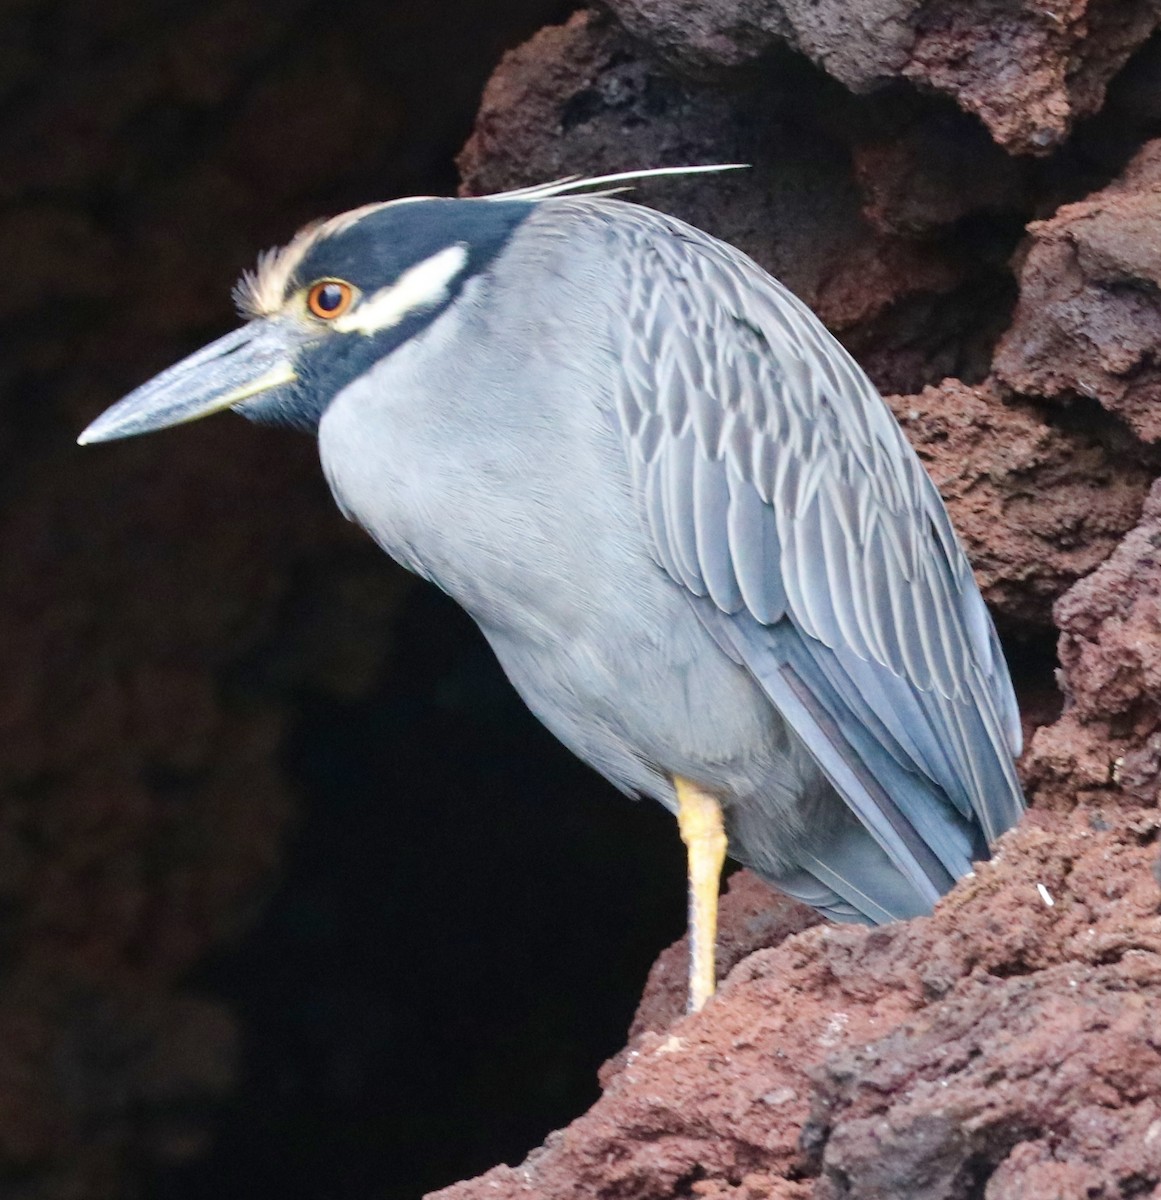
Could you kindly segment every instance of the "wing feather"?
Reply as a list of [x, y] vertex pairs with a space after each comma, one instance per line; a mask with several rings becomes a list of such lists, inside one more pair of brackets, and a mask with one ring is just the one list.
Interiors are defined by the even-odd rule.
[[[870, 381], [806, 307], [739, 252], [666, 216], [614, 200], [559, 200], [622, 240], [629, 311], [620, 315], [618, 354], [634, 368], [622, 373], [615, 411], [642, 483], [644, 509], [660, 565], [688, 591], [718, 643], [749, 669], [805, 743], [866, 830], [922, 896], [938, 893], [1019, 816], [1023, 802], [1012, 759], [1019, 748], [1019, 715], [995, 631], [936, 490]], [[846, 904], [859, 905], [857, 887], [840, 892], [833, 860], [825, 884]]]
[[645, 507], [649, 527], [660, 563], [670, 576], [684, 585], [685, 581], [672, 546], [666, 516], [663, 490], [665, 481], [664, 460], [656, 459], [646, 465], [644, 472], [644, 489]]
[[[693, 468], [694, 527], [697, 559], [701, 566], [708, 592], [717, 608], [728, 615], [739, 611], [744, 603], [730, 552], [728, 529], [730, 494], [727, 473], [724, 464], [712, 461], [705, 453], [694, 455]], [[721, 537], [723, 528], [727, 530], [727, 537]]]
[[704, 596], [707, 592], [700, 565], [697, 547], [693, 482], [695, 456], [699, 453], [694, 439], [690, 434], [672, 438], [670, 450], [660, 461], [665, 475], [663, 494], [664, 520], [670, 536], [670, 542], [685, 586], [695, 595]]
[[787, 609], [787, 598], [779, 583], [778, 565], [781, 555], [775, 523], [769, 520], [769, 514], [755, 490], [734, 471], [730, 470], [728, 480], [730, 499], [727, 515], [727, 545], [745, 607], [761, 624], [770, 625], [782, 619]]

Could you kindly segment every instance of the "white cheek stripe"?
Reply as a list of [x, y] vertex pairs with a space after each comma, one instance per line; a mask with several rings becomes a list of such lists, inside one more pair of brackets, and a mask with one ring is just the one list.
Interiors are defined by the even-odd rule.
[[398, 324], [411, 313], [436, 306], [446, 298], [450, 284], [466, 265], [469, 251], [464, 243], [448, 247], [403, 272], [394, 283], [369, 296], [349, 312], [329, 323], [335, 330], [346, 333], [355, 332], [370, 335]]

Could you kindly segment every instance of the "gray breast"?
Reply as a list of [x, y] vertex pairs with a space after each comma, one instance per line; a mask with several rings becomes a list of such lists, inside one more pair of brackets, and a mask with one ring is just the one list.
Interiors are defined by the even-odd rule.
[[494, 268], [468, 285], [453, 308], [334, 401], [319, 427], [322, 462], [340, 506], [400, 562], [437, 583], [474, 616], [527, 704], [560, 739], [618, 786], [673, 802], [667, 775], [679, 771], [731, 790], [751, 788], [768, 772], [779, 739], [770, 735], [777, 718], [748, 675], [716, 648], [684, 596], [650, 554], [624, 450], [609, 415], [619, 363], [607, 325], [620, 306], [601, 291], [617, 284], [606, 269], [600, 227], [585, 221], [565, 241], [559, 223], [533, 219]]
[[500, 260], [466, 285], [459, 299], [425, 331], [402, 346], [334, 399], [320, 426], [320, 454], [334, 493], [347, 514], [368, 529], [390, 553], [452, 593], [480, 622], [502, 626], [514, 610], [541, 609], [537, 619], [567, 625], [573, 613], [578, 576], [599, 589], [602, 561], [639, 553], [639, 532], [634, 527], [626, 465], [604, 414], [613, 361], [602, 306], [591, 301], [591, 292], [557, 233], [530, 222]]

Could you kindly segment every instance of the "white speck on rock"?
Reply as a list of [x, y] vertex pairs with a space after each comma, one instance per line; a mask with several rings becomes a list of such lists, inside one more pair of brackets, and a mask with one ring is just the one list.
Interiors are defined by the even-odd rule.
[[836, 1012], [831, 1015], [825, 1029], [819, 1038], [820, 1044], [825, 1047], [833, 1046], [839, 1041], [843, 1031], [849, 1022], [849, 1015], [844, 1012]]

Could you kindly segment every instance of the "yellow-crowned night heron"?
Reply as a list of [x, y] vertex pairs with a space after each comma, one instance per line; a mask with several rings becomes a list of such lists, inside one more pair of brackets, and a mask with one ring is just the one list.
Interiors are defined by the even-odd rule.
[[247, 323], [144, 385], [91, 424], [81, 442], [120, 438], [232, 408], [253, 419], [317, 431], [323, 467], [339, 506], [401, 564], [441, 586], [473, 616], [529, 708], [572, 750], [626, 793], [653, 796], [676, 814], [689, 852], [692, 1008], [713, 993], [717, 892], [725, 847], [777, 887], [835, 919], [878, 923], [925, 913], [1023, 810], [1013, 759], [1021, 744], [1017, 709], [997, 636], [939, 496], [871, 382], [810, 311], [741, 252], [675, 219], [612, 197], [569, 193], [638, 175], [549, 184], [481, 199], [420, 198], [366, 206], [306, 229], [244, 279], [237, 294]]

